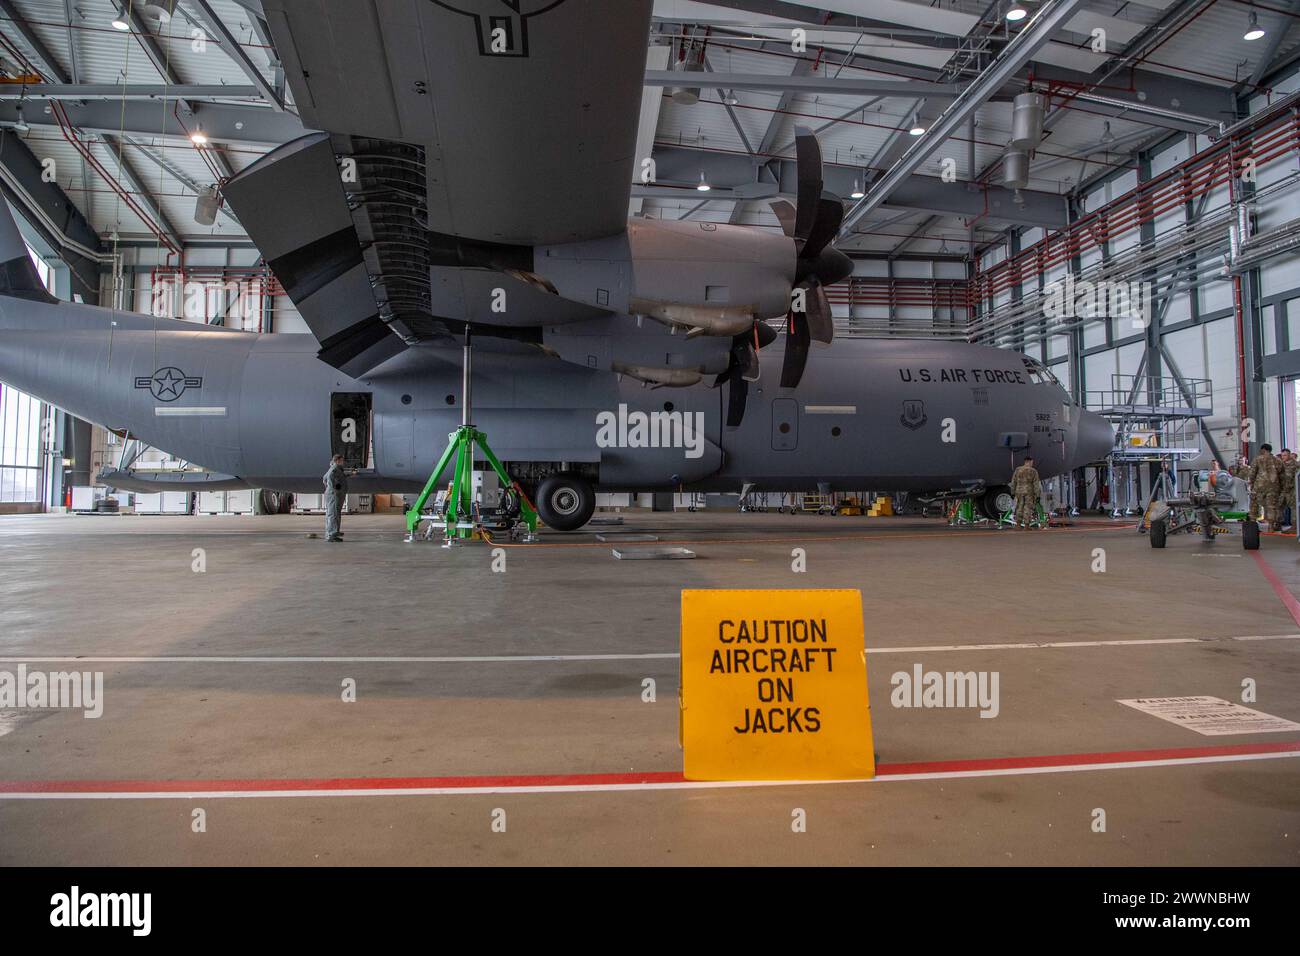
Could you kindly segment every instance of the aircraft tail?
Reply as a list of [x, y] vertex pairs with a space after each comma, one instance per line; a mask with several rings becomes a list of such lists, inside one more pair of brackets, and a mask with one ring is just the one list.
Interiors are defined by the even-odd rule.
[[5, 296], [52, 303], [57, 301], [48, 291], [41, 281], [7, 202], [0, 196], [0, 296]]

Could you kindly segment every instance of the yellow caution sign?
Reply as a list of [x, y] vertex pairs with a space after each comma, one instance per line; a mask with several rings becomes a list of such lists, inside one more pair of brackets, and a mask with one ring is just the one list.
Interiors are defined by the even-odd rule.
[[681, 738], [687, 780], [778, 780], [855, 779], [875, 776], [874, 751], [869, 708], [861, 591], [845, 590], [683, 590], [681, 608]]

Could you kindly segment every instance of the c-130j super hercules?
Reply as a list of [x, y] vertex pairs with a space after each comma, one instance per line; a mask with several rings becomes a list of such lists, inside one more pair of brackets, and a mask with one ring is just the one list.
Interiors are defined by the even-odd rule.
[[[576, 530], [591, 518], [597, 490], [797, 490], [815, 487], [977, 493], [992, 507], [1019, 456], [1031, 452], [1045, 478], [1097, 459], [1111, 450], [1112, 432], [1104, 420], [1079, 408], [1043, 366], [1015, 352], [951, 342], [842, 340], [828, 349], [834, 329], [824, 287], [850, 275], [850, 259], [831, 245], [844, 214], [840, 199], [822, 191], [820, 147], [810, 133], [799, 134], [797, 203], [775, 203], [784, 233], [712, 223], [626, 219], [652, 0], [523, 0], [265, 0], [265, 10], [304, 124], [323, 130], [282, 146], [224, 184], [223, 194], [298, 309], [312, 334], [253, 334], [57, 301], [40, 284], [7, 208], [0, 218], [0, 382], [208, 469], [183, 481], [116, 474], [111, 482], [123, 488], [265, 488], [312, 493], [334, 451], [362, 468], [353, 491], [406, 492], [421, 490], [460, 418], [461, 336], [469, 326], [475, 335], [474, 421], [553, 530]], [[354, 442], [342, 444], [338, 422], [359, 422]], [[782, 334], [766, 322], [789, 317]]]

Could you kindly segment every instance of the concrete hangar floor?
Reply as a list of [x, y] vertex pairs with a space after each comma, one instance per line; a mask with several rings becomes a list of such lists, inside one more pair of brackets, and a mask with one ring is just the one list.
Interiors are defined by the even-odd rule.
[[[618, 562], [591, 531], [508, 550], [506, 573], [489, 573], [490, 550], [402, 544], [401, 517], [350, 518], [343, 547], [308, 539], [319, 518], [8, 517], [0, 521], [0, 667], [93, 668], [104, 672], [103, 717], [66, 710], [0, 710], [0, 864], [834, 864], [1295, 865], [1300, 857], [1300, 731], [1204, 736], [1118, 701], [1204, 695], [1239, 702], [1244, 680], [1256, 681], [1258, 711], [1300, 722], [1300, 550], [1293, 539], [1267, 536], [1257, 559], [1230, 538], [1208, 545], [1183, 537], [1157, 552], [1129, 526], [1096, 521], [1044, 532], [955, 530], [936, 520], [712, 514], [631, 516], [608, 536], [649, 531], [697, 551], [697, 561]], [[751, 786], [686, 783], [678, 743], [678, 598], [681, 588], [783, 588], [804, 586], [861, 588], [879, 776], [872, 782]], [[998, 672], [999, 712], [894, 707], [892, 675], [915, 668]], [[808, 573], [791, 573], [791, 548], [806, 549]], [[642, 700], [646, 677], [658, 684], [655, 703]], [[341, 701], [345, 681], [355, 681], [356, 703]], [[805, 812], [806, 832], [791, 827], [794, 810]], [[207, 571], [192, 569], [201, 547]]]

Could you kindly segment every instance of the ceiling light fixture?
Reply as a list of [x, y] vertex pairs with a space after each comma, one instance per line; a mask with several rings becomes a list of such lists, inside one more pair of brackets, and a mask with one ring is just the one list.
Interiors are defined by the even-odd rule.
[[190, 139], [192, 143], [199, 146], [206, 145], [209, 141], [208, 137], [204, 131], [200, 123], [190, 135]]
[[130, 30], [130, 24], [127, 18], [125, 8], [119, 5], [116, 14], [111, 22], [112, 27], [119, 31], [125, 32]]
[[1115, 141], [1115, 137], [1111, 129], [1110, 123], [1108, 121], [1104, 123], [1104, 131], [1100, 141], [1103, 144], [1109, 144]]
[[852, 199], [856, 200], [864, 198], [865, 194], [862, 188], [859, 180], [855, 179], [853, 189], [850, 195]]
[[1247, 31], [1243, 34], [1243, 40], [1252, 41], [1265, 37], [1266, 32], [1259, 24], [1257, 14], [1252, 10], [1249, 16], [1249, 22]]
[[700, 175], [700, 181], [696, 188], [701, 192], [707, 192], [711, 190], [711, 186], [707, 181], [703, 170]]
[[22, 133], [30, 132], [30, 126], [25, 121], [22, 104], [17, 105], [17, 119], [12, 128], [17, 132]]
[[1017, 0], [1013, 0], [1013, 2], [1006, 12], [1005, 17], [1008, 21], [1017, 22], [1025, 19], [1028, 14], [1027, 9]]
[[916, 137], [923, 135], [927, 132], [927, 129], [918, 116], [913, 119], [911, 126], [909, 130], [909, 135]]

